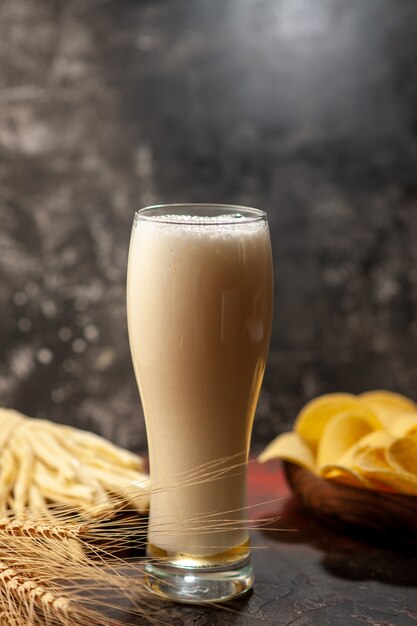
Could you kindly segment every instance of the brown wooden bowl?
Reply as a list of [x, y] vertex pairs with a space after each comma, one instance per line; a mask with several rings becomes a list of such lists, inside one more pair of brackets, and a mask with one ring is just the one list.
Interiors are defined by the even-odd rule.
[[300, 499], [305, 508], [312, 512], [321, 519], [334, 525], [352, 528], [356, 530], [365, 531], [367, 535], [384, 535], [393, 542], [410, 543], [417, 544], [417, 497], [409, 495], [388, 493], [347, 486], [323, 479], [309, 471], [289, 462], [284, 462], [285, 475], [293, 491]]

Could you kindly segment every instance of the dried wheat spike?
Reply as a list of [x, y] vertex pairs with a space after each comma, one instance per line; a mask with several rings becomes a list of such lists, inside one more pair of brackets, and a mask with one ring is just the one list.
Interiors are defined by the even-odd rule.
[[66, 525], [46, 524], [48, 523], [39, 524], [22, 520], [18, 518], [6, 518], [0, 520], [0, 532], [13, 536], [55, 539], [77, 539], [88, 531], [89, 526], [85, 524], [75, 524], [73, 523]]
[[21, 571], [0, 560], [0, 626], [116, 626], [120, 626], [120, 623], [82, 605], [77, 602], [77, 597], [71, 598], [60, 589], [50, 583], [44, 585], [38, 582], [25, 568]]
[[8, 598], [12, 598], [19, 603], [23, 603], [28, 611], [28, 617], [34, 619], [36, 606], [47, 614], [58, 615], [63, 615], [67, 619], [72, 616], [76, 619], [76, 612], [74, 611], [70, 600], [64, 596], [60, 596], [54, 593], [48, 588], [43, 586], [31, 579], [29, 575], [18, 572], [16, 568], [0, 561], [0, 579]]

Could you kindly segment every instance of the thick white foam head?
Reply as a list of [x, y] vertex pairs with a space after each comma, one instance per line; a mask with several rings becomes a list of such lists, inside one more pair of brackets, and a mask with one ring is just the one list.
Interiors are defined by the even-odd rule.
[[266, 220], [262, 217], [247, 217], [237, 212], [210, 216], [202, 215], [165, 214], [163, 215], [144, 216], [136, 213], [135, 226], [141, 228], [145, 227], [148, 232], [175, 235], [194, 235], [200, 237], [204, 236], [210, 238], [229, 237], [234, 235], [251, 236], [267, 231], [267, 225]]

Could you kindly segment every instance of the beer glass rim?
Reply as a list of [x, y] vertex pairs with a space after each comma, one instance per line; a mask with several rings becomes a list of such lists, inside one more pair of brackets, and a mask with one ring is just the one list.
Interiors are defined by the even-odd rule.
[[[232, 224], [236, 225], [256, 222], [268, 219], [265, 211], [252, 207], [239, 205], [215, 203], [169, 203], [163, 204], [151, 205], [140, 209], [135, 212], [135, 220], [141, 220], [153, 222], [161, 224], [176, 224], [202, 226], [216, 226], [226, 224]], [[201, 221], [190, 218], [199, 217], [219, 217], [214, 221]], [[180, 216], [184, 219], [179, 220], [175, 218]], [[189, 215], [189, 220], [185, 219]]]

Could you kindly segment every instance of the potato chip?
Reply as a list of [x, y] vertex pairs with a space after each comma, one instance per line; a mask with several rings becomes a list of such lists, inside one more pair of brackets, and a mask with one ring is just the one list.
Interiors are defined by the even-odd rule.
[[345, 393], [334, 393], [321, 396], [312, 400], [301, 410], [296, 419], [294, 429], [309, 446], [315, 455], [317, 447], [325, 426], [332, 417], [338, 413], [344, 412], [357, 409], [360, 405], [359, 401], [355, 396]]
[[401, 493], [409, 495], [417, 495], [417, 477], [414, 475], [406, 472], [402, 473], [399, 473], [393, 470], [377, 470], [373, 471], [368, 471], [364, 473], [365, 478], [369, 481], [373, 488], [381, 490], [384, 487], [391, 492]]
[[259, 457], [262, 462], [276, 457], [292, 462], [315, 473], [322, 478], [351, 486], [395, 493], [417, 495], [417, 405], [406, 397], [390, 391], [376, 390], [356, 396], [346, 393], [334, 393], [321, 396], [308, 403], [299, 413], [295, 422], [294, 431], [280, 436], [273, 441]]
[[314, 458], [310, 449], [297, 433], [293, 432], [289, 432], [278, 436], [271, 442], [258, 458], [260, 462], [265, 462], [269, 460], [277, 458], [291, 462], [311, 471], [314, 471]]
[[375, 413], [385, 427], [389, 429], [397, 415], [404, 413], [417, 413], [417, 405], [409, 399], [400, 394], [388, 391], [377, 390], [363, 393], [359, 397], [359, 401]]
[[392, 435], [384, 431], [374, 431], [357, 442], [340, 460], [340, 465], [348, 468], [357, 473], [368, 482], [374, 488], [381, 490], [381, 488], [386, 490], [408, 494], [417, 495], [417, 476], [405, 470], [400, 471], [391, 465], [387, 453], [389, 448], [395, 441]]
[[389, 465], [386, 459], [385, 452], [394, 440], [393, 436], [382, 430], [376, 430], [364, 436], [355, 444], [343, 454], [339, 460], [339, 465], [349, 469], [353, 469], [363, 475], [367, 471], [372, 471], [388, 469], [392, 469]]
[[316, 464], [319, 469], [325, 465], [330, 465], [338, 463], [344, 453], [348, 450], [358, 441], [371, 432], [380, 428], [380, 423], [372, 413], [365, 408], [357, 408], [357, 409], [337, 414], [331, 418], [324, 428], [318, 447], [317, 461]]
[[407, 436], [398, 439], [391, 444], [387, 451], [386, 456], [390, 465], [400, 473], [407, 472], [417, 476], [417, 437]]
[[355, 470], [346, 468], [339, 465], [329, 465], [321, 468], [319, 475], [326, 480], [330, 480], [350, 486], [359, 487], [370, 487], [369, 482]]
[[417, 412], [410, 412], [408, 413], [399, 414], [393, 418], [388, 426], [386, 430], [396, 437], [401, 437], [409, 435], [417, 435]]

